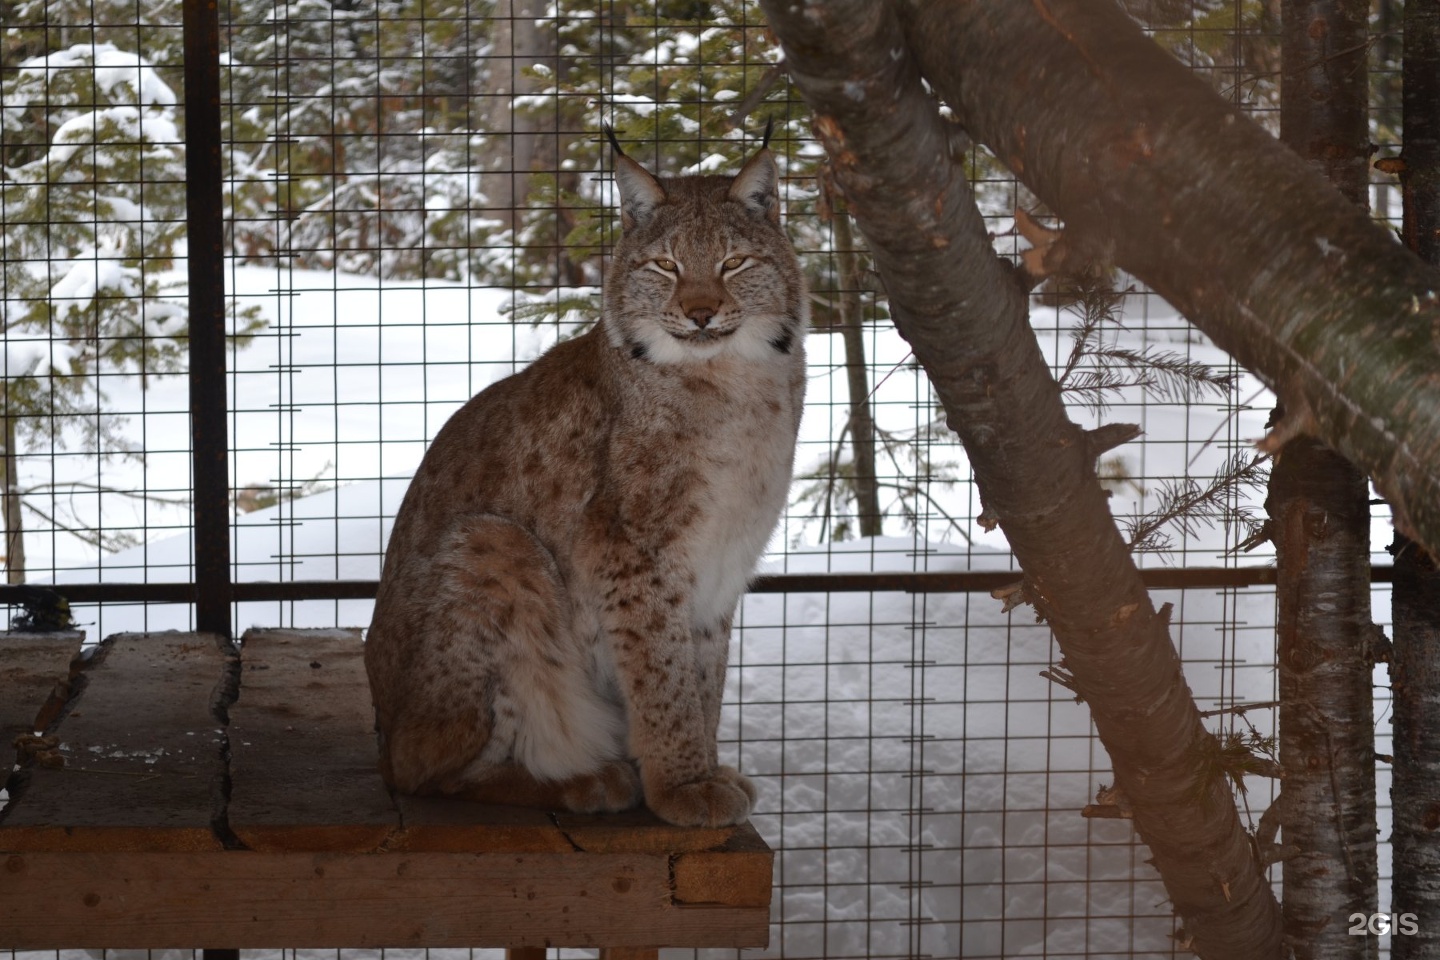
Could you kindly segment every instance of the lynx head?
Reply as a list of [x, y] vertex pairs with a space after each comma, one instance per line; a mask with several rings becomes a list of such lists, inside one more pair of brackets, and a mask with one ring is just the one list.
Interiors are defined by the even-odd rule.
[[616, 180], [621, 202], [622, 237], [613, 253], [605, 290], [605, 325], [612, 342], [638, 358], [659, 364], [699, 362], [728, 354], [759, 360], [791, 353], [808, 322], [808, 303], [798, 262], [779, 221], [778, 168], [768, 148], [762, 147], [735, 176], [655, 177], [621, 152], [612, 135], [616, 156]]

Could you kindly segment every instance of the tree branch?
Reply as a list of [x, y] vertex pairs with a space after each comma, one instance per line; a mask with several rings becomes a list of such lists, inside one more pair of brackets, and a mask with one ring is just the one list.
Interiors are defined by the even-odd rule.
[[1397, 522], [1433, 551], [1440, 546], [1440, 327], [1440, 273], [1415, 258], [1326, 183], [1321, 174], [1227, 104], [1152, 41], [1116, 5], [1098, 0], [994, 0], [984, 3], [895, 0], [906, 16], [906, 38], [927, 80], [977, 140], [987, 145], [1072, 230], [1093, 234], [1113, 245], [1116, 263], [1160, 293], [1223, 348], [1273, 388], [1296, 420], [1295, 431], [1315, 435], [1365, 470], [1394, 507]]

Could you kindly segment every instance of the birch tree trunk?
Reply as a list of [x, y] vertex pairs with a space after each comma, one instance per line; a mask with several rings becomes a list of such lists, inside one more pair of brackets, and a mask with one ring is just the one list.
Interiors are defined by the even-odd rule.
[[[1284, 863], [1282, 901], [1287, 943], [1298, 960], [1377, 957], [1379, 937], [1351, 935], [1351, 915], [1376, 913], [1378, 888], [1369, 551], [1369, 489], [1365, 476], [1346, 459], [1312, 437], [1298, 437], [1285, 444], [1275, 457], [1267, 503], [1270, 533], [1277, 552], [1277, 656], [1279, 676], [1279, 755], [1285, 774], [1279, 820], [1285, 845], [1300, 851]], [[1284, 0], [1282, 7], [1281, 140], [1318, 168], [1357, 207], [1367, 210], [1369, 141], [1367, 47], [1368, 0]]]
[[[1393, 544], [1394, 578], [1392, 598], [1393, 644], [1391, 670], [1393, 702], [1392, 844], [1393, 848], [1392, 912], [1414, 914], [1414, 932], [1391, 935], [1392, 960], [1419, 960], [1440, 957], [1440, 740], [1436, 734], [1440, 729], [1440, 573], [1433, 558], [1400, 533]], [[1408, 245], [1429, 263], [1440, 264], [1440, 0], [1406, 0], [1404, 14], [1402, 197], [1404, 205], [1404, 235]]]
[[1105, 444], [1069, 421], [1057, 386], [1029, 326], [1027, 296], [1008, 265], [996, 257], [960, 166], [950, 155], [947, 129], [921, 82], [892, 5], [865, 0], [795, 3], [790, 0], [761, 0], [770, 25], [781, 41], [792, 78], [816, 114], [815, 124], [850, 210], [876, 258], [897, 327], [925, 368], [967, 452], [986, 512], [996, 517], [1025, 573], [1024, 592], [1053, 629], [1077, 693], [1088, 703], [1120, 786], [1133, 806], [1135, 827], [1147, 844], [1182, 925], [1178, 939], [1203, 957], [1228, 960], [1278, 959], [1281, 936], [1280, 912], [1239, 820], [1233, 798], [1216, 770], [1202, 762], [1215, 740], [1203, 726], [1169, 637], [1167, 615], [1151, 604], [1094, 471]]
[[1318, 172], [1228, 105], [1143, 34], [1119, 8], [1105, 0], [893, 0], [903, 13], [906, 39], [922, 73], [973, 137], [987, 145], [1076, 235], [1113, 247], [1115, 262], [1159, 292], [1222, 347], [1273, 387], [1289, 412], [1271, 446], [1300, 433], [1315, 435], [1367, 472], [1392, 505], [1398, 525], [1434, 551], [1440, 544], [1440, 273], [1415, 258], [1326, 183]]

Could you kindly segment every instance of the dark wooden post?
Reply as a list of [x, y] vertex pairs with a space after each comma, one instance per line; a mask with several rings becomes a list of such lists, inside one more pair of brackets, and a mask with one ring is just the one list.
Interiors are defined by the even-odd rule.
[[218, 12], [216, 0], [183, 0], [185, 139], [186, 151], [189, 306], [189, 363], [193, 466], [196, 626], [199, 631], [229, 636], [231, 631], [230, 516], [228, 492], [228, 454], [223, 215]]

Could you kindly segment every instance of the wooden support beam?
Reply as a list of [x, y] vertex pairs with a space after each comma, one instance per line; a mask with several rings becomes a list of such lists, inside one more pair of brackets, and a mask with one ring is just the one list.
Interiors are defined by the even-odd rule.
[[655, 946], [721, 947], [764, 944], [768, 934], [768, 911], [751, 906], [677, 904], [671, 895], [668, 861], [664, 856], [640, 854], [589, 855], [542, 853], [261, 853], [242, 851], [135, 853], [0, 852], [0, 939], [14, 949], [93, 948], [183, 948], [207, 945], [258, 948], [386, 947]]

